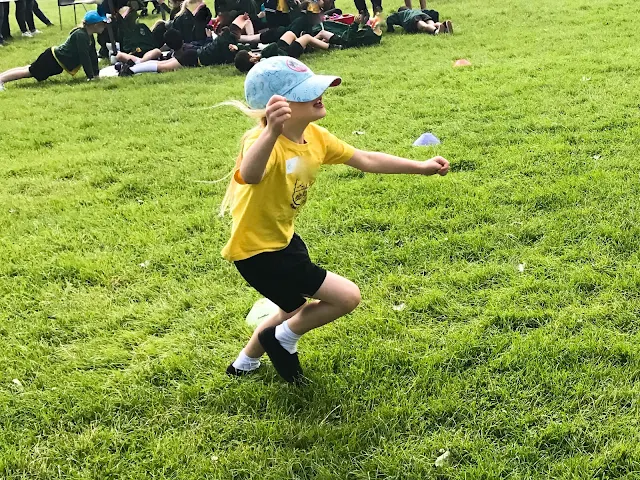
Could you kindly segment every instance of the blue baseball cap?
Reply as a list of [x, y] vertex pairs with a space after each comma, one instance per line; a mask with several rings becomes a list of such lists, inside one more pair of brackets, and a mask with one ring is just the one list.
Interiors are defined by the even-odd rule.
[[250, 107], [254, 109], [264, 109], [272, 96], [279, 95], [293, 102], [306, 102], [314, 100], [321, 96], [329, 87], [341, 84], [341, 77], [314, 74], [305, 64], [294, 58], [286, 56], [277, 56], [264, 59], [254, 66], [249, 72], [245, 80], [245, 98]]
[[109, 19], [105, 16], [101, 16], [97, 11], [93, 10], [94, 11], [89, 11], [85, 14], [84, 19], [85, 24], [89, 24], [88, 25], [100, 23], [100, 22], [109, 23]]

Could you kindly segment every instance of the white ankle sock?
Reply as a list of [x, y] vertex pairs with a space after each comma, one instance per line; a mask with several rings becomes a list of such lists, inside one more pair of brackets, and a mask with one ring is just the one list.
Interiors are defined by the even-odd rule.
[[235, 369], [247, 372], [257, 369], [260, 365], [260, 358], [255, 358], [249, 357], [245, 353], [243, 349], [239, 354], [236, 360], [232, 364]]
[[134, 74], [143, 73], [157, 73], [158, 65], [157, 67], [158, 61], [153, 60], [145, 62], [138, 63], [130, 68]]
[[282, 324], [277, 326], [275, 332], [275, 336], [284, 349], [293, 354], [297, 352], [297, 343], [301, 336], [296, 334], [292, 332], [288, 325], [288, 321], [284, 321]]

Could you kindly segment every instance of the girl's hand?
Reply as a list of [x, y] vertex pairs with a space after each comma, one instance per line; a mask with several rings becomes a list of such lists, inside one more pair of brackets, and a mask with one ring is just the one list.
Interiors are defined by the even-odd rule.
[[288, 103], [284, 97], [275, 95], [270, 98], [266, 108], [267, 128], [276, 135], [280, 135], [282, 132], [284, 123], [291, 118], [291, 110]]
[[437, 156], [423, 163], [423, 175], [431, 175], [438, 174], [442, 176], [446, 175], [449, 170], [449, 162], [444, 158], [440, 156]]

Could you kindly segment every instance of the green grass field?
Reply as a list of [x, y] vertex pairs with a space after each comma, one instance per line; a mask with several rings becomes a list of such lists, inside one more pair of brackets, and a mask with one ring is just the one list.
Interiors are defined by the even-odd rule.
[[[320, 175], [296, 227], [318, 263], [358, 283], [364, 302], [353, 314], [302, 338], [301, 360], [312, 385], [298, 389], [281, 381], [267, 359], [259, 374], [249, 379], [229, 379], [223, 371], [251, 334], [243, 319], [258, 296], [218, 254], [229, 233], [229, 219], [216, 216], [226, 183], [198, 184], [224, 176], [233, 164], [241, 135], [252, 123], [234, 110], [208, 108], [222, 100], [243, 98], [243, 78], [228, 66], [86, 83], [83, 76], [9, 83], [0, 104], [0, 479], [591, 479], [640, 479], [640, 324], [639, 99], [637, 4], [634, 0], [441, 1], [428, 5], [454, 20], [454, 37], [386, 35], [380, 47], [305, 56], [314, 71], [342, 75], [344, 84], [326, 95], [329, 116], [321, 123], [356, 147], [423, 159], [440, 153], [452, 162], [452, 173], [444, 178], [366, 176], [346, 167], [327, 168]], [[56, 25], [34, 39], [18, 39], [0, 51], [0, 70], [31, 63], [46, 46], [62, 43], [74, 20], [69, 7], [60, 31], [54, 2], [40, 4]], [[427, 130], [444, 141], [438, 148], [413, 148], [411, 142]], [[438, 469], [433, 465], [442, 448], [451, 451], [450, 463]], [[457, 58], [468, 58], [474, 66], [452, 69]]]

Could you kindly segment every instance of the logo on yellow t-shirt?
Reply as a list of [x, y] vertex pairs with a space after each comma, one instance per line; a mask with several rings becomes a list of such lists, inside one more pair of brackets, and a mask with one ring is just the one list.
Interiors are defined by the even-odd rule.
[[307, 199], [307, 192], [309, 187], [309, 183], [303, 183], [299, 180], [296, 180], [294, 187], [294, 190], [292, 196], [292, 201], [291, 206], [293, 209], [297, 209], [305, 203]]

